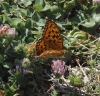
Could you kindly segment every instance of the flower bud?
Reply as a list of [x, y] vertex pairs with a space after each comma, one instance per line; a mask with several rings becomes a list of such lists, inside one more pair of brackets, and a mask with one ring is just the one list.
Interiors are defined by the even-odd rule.
[[28, 58], [24, 58], [22, 62], [22, 67], [25, 68], [29, 68], [31, 63], [29, 59]]

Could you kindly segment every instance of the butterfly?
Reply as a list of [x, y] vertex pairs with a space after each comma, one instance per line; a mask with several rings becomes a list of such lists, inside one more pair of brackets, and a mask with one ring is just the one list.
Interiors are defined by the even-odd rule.
[[41, 38], [36, 42], [36, 47], [35, 45], [36, 49], [36, 54], [37, 56], [35, 57], [42, 58], [54, 58], [59, 57], [65, 54], [65, 53], [69, 53], [68, 52], [67, 50], [63, 50], [63, 42], [61, 34], [59, 29], [55, 22], [54, 22], [51, 20], [47, 20], [47, 21], [44, 28]]

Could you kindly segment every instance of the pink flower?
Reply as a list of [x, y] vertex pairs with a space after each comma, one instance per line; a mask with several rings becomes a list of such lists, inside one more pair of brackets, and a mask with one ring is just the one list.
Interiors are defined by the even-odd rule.
[[21, 71], [21, 66], [16, 66], [16, 71], [20, 71], [19, 70]]
[[23, 69], [23, 73], [25, 74], [28, 74], [29, 72], [29, 70], [25, 69]]
[[9, 28], [6, 26], [0, 25], [0, 35], [4, 35], [6, 33]]
[[93, 0], [93, 4], [97, 4], [100, 3], [100, 0]]
[[61, 60], [54, 60], [52, 61], [53, 63], [51, 66], [54, 73], [55, 74], [63, 75], [65, 72], [66, 71], [65, 62]]
[[24, 58], [23, 60], [23, 64], [24, 63], [28, 62], [29, 59], [28, 58]]
[[3, 24], [0, 25], [0, 31], [3, 27]]
[[24, 58], [22, 61], [22, 67], [25, 68], [29, 68], [31, 64], [30, 60], [28, 58]]
[[17, 71], [18, 72], [22, 72], [24, 75], [30, 73], [28, 69], [23, 69], [20, 65], [19, 67], [17, 64], [16, 69], [14, 69], [15, 73]]
[[1, 30], [2, 30], [2, 33], [6, 33], [6, 32], [9, 28], [7, 26], [3, 26]]
[[10, 28], [9, 30], [8, 28], [7, 34], [8, 36], [15, 37], [15, 32], [16, 34], [15, 28]]

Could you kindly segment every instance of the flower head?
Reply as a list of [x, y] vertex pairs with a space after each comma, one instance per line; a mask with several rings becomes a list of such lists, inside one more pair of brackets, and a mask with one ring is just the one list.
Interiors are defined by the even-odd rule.
[[100, 2], [100, 0], [93, 0], [93, 4], [99, 4]]
[[16, 34], [15, 28], [11, 28], [7, 30], [7, 35], [11, 37], [15, 37], [15, 32]]
[[61, 60], [55, 60], [51, 61], [54, 63], [51, 65], [54, 75], [55, 74], [63, 75], [65, 72], [66, 71], [65, 62]]
[[0, 31], [3, 27], [3, 24], [0, 25]]
[[21, 71], [21, 66], [16, 66], [16, 71], [20, 71], [19, 70]]
[[4, 35], [7, 31], [9, 28], [6, 26], [0, 25], [0, 36]]
[[16, 33], [15, 28], [9, 28], [6, 26], [0, 25], [0, 36], [4, 35], [8, 35], [10, 37], [15, 37], [15, 31]]
[[26, 74], [30, 73], [28, 69], [23, 69], [23, 73]]
[[16, 71], [19, 72], [23, 72], [21, 73], [26, 74], [30, 73], [28, 69], [24, 69], [20, 66], [17, 65], [15, 69], [14, 68], [15, 73]]
[[28, 58], [24, 58], [22, 62], [22, 66], [23, 68], [27, 68], [30, 67], [31, 62], [30, 61]]

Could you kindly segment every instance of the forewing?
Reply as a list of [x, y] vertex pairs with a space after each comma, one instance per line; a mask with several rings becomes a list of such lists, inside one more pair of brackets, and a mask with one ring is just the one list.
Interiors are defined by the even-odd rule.
[[45, 45], [47, 43], [49, 47], [49, 48], [54, 49], [62, 50], [63, 48], [63, 43], [61, 34], [59, 29], [55, 23], [53, 21], [49, 20], [46, 22], [46, 23], [42, 36], [42, 37], [44, 40]]

